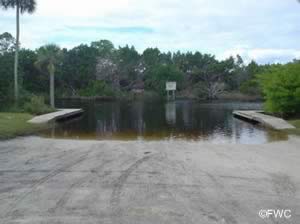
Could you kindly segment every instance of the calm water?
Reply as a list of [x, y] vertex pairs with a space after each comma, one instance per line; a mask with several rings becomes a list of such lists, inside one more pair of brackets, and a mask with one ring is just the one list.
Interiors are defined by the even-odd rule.
[[83, 108], [86, 112], [80, 117], [66, 122], [62, 122], [54, 125], [52, 129], [41, 134], [44, 136], [58, 138], [93, 139], [103, 140], [107, 139], [122, 140], [168, 140], [179, 139], [199, 141], [207, 141], [215, 143], [232, 143], [255, 144], [278, 140], [283, 140], [288, 137], [279, 132], [269, 130], [259, 126], [237, 119], [232, 116], [232, 111], [238, 109], [261, 109], [261, 104], [257, 103], [201, 103], [193, 101], [179, 101], [173, 102], [151, 101], [119, 102], [100, 102], [60, 101], [57, 106], [64, 107]]

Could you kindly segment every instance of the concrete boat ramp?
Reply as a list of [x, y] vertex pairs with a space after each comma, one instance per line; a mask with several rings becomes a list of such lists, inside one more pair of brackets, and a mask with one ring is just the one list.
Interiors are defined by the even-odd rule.
[[[192, 141], [97, 141], [63, 140], [34, 137], [19, 138], [7, 141], [0, 141], [0, 224], [276, 224], [300, 224], [300, 149], [300, 138], [292, 136], [288, 140], [258, 145], [214, 144]], [[290, 218], [260, 218], [259, 213], [260, 209], [291, 209]]]
[[284, 120], [280, 118], [272, 116], [265, 114], [262, 113], [262, 111], [252, 111], [246, 110], [248, 111], [234, 111], [233, 114], [238, 117], [252, 121], [257, 122], [265, 126], [267, 126], [277, 130], [289, 129], [293, 129], [296, 128]]
[[38, 116], [37, 116], [28, 121], [29, 123], [40, 124], [47, 123], [53, 121], [54, 121], [71, 117], [84, 113], [82, 109], [58, 109], [58, 111], [51, 113], [46, 114]]

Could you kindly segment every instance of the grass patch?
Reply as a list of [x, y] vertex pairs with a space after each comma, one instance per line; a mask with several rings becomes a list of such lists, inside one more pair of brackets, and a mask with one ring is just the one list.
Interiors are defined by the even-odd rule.
[[297, 135], [300, 136], [300, 119], [296, 119], [298, 120], [289, 120], [288, 122], [297, 128], [293, 129], [289, 129], [285, 131], [289, 134]]
[[35, 124], [31, 124], [27, 122], [29, 120], [34, 116], [26, 113], [0, 113], [0, 139], [6, 139], [13, 138], [18, 136], [22, 136], [32, 134], [47, 127], [44, 123], [44, 125]]

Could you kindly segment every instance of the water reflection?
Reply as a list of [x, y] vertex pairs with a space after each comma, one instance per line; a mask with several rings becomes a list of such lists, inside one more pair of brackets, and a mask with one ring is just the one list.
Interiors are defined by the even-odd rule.
[[276, 140], [286, 140], [287, 136], [282, 133], [266, 129], [237, 119], [232, 116], [232, 111], [236, 109], [260, 109], [261, 105], [257, 103], [202, 103], [191, 101], [163, 102], [159, 101], [114, 102], [95, 102], [63, 101], [59, 103], [61, 107], [82, 107], [85, 111], [83, 116], [74, 120], [57, 124], [51, 130], [42, 133], [43, 136], [57, 138], [99, 139], [134, 140], [138, 139], [151, 140], [163, 140], [182, 139], [200, 141], [209, 141], [215, 143], [237, 143], [254, 144], [263, 143]]
[[173, 102], [167, 102], [165, 105], [165, 114], [166, 122], [170, 125], [175, 125], [176, 123], [176, 104], [173, 100]]

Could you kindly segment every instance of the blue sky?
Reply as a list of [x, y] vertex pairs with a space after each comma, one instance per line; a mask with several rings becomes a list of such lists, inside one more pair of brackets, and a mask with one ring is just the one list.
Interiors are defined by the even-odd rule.
[[[38, 0], [38, 5], [36, 13], [32, 15], [23, 15], [21, 19], [21, 42], [23, 47], [34, 49], [39, 46], [48, 43], [56, 43], [63, 47], [70, 48], [80, 44], [102, 39], [110, 39], [116, 46], [133, 45], [141, 52], [148, 47], [157, 47], [164, 51], [199, 51], [205, 53], [215, 54], [220, 60], [239, 53], [246, 61], [253, 59], [261, 63], [286, 62], [296, 58], [300, 58], [300, 4], [295, 0], [262, 0], [258, 1], [248, 0], [130, 0], [85, 0], [83, 5], [82, 1], [66, 0]], [[15, 34], [15, 25], [14, 10], [5, 11], [0, 10], [0, 33], [7, 31]]]

